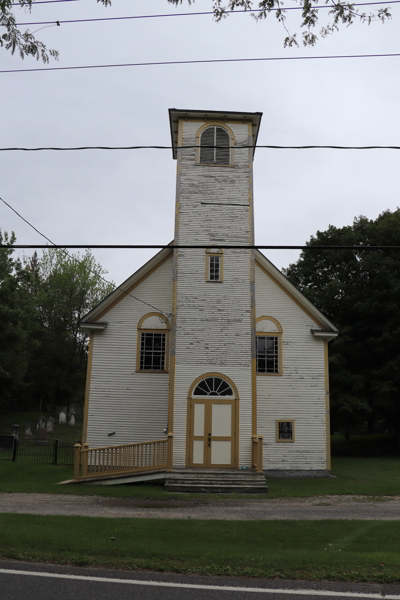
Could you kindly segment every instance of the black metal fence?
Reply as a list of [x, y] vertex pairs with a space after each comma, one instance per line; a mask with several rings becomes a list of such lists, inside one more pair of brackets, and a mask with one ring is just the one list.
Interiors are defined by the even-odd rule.
[[0, 438], [0, 460], [7, 460], [35, 464], [74, 465], [74, 444], [71, 443], [61, 442], [57, 439], [44, 441], [40, 440], [18, 440], [12, 436], [6, 436], [2, 435]]

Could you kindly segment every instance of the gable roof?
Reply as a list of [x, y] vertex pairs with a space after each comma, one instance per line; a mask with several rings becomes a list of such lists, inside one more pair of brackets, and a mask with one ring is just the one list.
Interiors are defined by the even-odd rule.
[[321, 330], [327, 333], [330, 332], [337, 334], [338, 330], [300, 291], [285, 277], [281, 271], [258, 250], [256, 250], [256, 261], [263, 271], [304, 311], [314, 320]]
[[112, 308], [125, 297], [158, 268], [172, 255], [173, 250], [168, 247], [163, 249], [159, 252], [119, 286], [114, 290], [96, 306], [90, 311], [80, 320], [80, 324], [91, 323], [97, 322]]
[[[80, 324], [96, 323], [114, 306], [130, 293], [143, 281], [163, 264], [173, 254], [173, 249], [168, 246], [159, 252], [112, 292], [95, 307], [81, 319]], [[305, 312], [310, 316], [322, 331], [337, 334], [339, 330], [288, 280], [279, 269], [258, 250], [256, 250], [255, 255], [256, 261], [263, 271]], [[168, 245], [174, 245], [173, 241]]]

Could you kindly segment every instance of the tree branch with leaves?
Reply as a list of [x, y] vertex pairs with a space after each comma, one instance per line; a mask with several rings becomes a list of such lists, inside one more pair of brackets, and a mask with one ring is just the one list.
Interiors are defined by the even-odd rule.
[[[284, 47], [299, 46], [297, 33], [290, 33], [286, 25], [287, 9], [282, 0], [261, 0], [257, 3], [252, 0], [213, 0], [212, 8], [215, 21], [219, 22], [228, 15], [229, 11], [241, 10], [250, 11], [256, 21], [266, 19], [271, 13], [275, 13], [275, 17], [283, 26], [285, 30]], [[357, 21], [368, 24], [377, 21], [384, 23], [386, 19], [391, 19], [391, 14], [389, 8], [385, 7], [369, 13], [359, 13], [354, 10], [355, 6], [353, 3], [331, 0], [325, 0], [326, 6], [330, 8], [328, 12], [329, 22], [320, 28], [319, 33], [320, 37], [324, 38], [333, 33], [338, 31], [341, 25], [348, 27]], [[310, 0], [292, 0], [301, 13], [301, 21], [299, 26], [302, 31], [301, 37], [304, 46], [314, 46], [318, 40], [316, 29], [320, 24], [320, 18], [321, 2]], [[186, 0], [168, 0], [169, 4], [180, 5]], [[187, 0], [189, 5], [194, 4], [194, 0]], [[291, 6], [289, 11], [296, 7]]]
[[[28, 29], [24, 32], [20, 31], [16, 23], [16, 19], [13, 10], [14, 6], [12, 0], [0, 0], [0, 48], [11, 51], [12, 54], [18, 53], [23, 60], [26, 56], [33, 56], [37, 60], [41, 59], [45, 64], [49, 63], [50, 57], [58, 60], [59, 52], [53, 49], [48, 49], [44, 43], [36, 39], [33, 33]], [[20, 7], [28, 9], [30, 13], [34, 4], [33, 0], [18, 0]], [[111, 0], [96, 0], [106, 6], [111, 5]], [[2, 28], [5, 28], [5, 33], [2, 32]]]

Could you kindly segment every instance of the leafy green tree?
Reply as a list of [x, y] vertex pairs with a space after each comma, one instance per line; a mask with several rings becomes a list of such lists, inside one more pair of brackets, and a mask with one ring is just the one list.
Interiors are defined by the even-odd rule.
[[87, 337], [79, 327], [79, 320], [92, 308], [114, 289], [113, 284], [105, 282], [102, 276], [106, 273], [96, 261], [89, 250], [83, 256], [77, 255], [70, 257], [62, 249], [49, 249], [44, 252], [41, 260], [35, 265], [30, 264], [31, 272], [37, 270], [36, 308], [37, 312], [37, 320], [33, 335], [39, 348], [30, 362], [29, 377], [32, 388], [32, 395], [36, 402], [52, 405], [81, 399], [83, 397], [87, 355]]
[[[228, 11], [241, 10], [250, 10], [255, 12], [251, 13], [256, 21], [265, 19], [272, 13], [285, 30], [284, 47], [299, 46], [297, 34], [289, 31], [286, 24], [286, 11], [281, 0], [225, 0], [213, 0], [212, 8], [215, 20], [219, 21], [228, 16]], [[381, 8], [374, 12], [365, 13], [355, 10], [354, 4], [340, 0], [326, 1], [331, 5], [326, 23], [319, 30], [320, 37], [324, 38], [340, 29], [340, 25], [349, 26], [356, 22], [367, 23], [368, 25], [375, 21], [383, 23], [392, 16], [387, 7]], [[318, 40], [318, 36], [315, 32], [316, 28], [320, 26], [319, 20], [320, 12], [318, 0], [293, 0], [294, 4], [298, 7], [301, 14], [300, 28], [302, 32], [301, 37], [303, 46], [314, 46]], [[186, 0], [168, 0], [170, 4], [179, 5]], [[187, 0], [189, 5], [194, 4], [194, 0]], [[321, 11], [325, 17], [327, 11]]]
[[[13, 0], [0, 0], [0, 27], [5, 28], [5, 32], [0, 34], [0, 46], [8, 50], [13, 54], [17, 51], [22, 59], [26, 56], [34, 56], [37, 60], [41, 59], [44, 63], [48, 63], [50, 57], [57, 59], [59, 54], [57, 50], [48, 49], [44, 43], [36, 39], [32, 33], [28, 29], [24, 32], [20, 31], [16, 23], [17, 22], [13, 11]], [[27, 8], [30, 12], [35, 0], [17, 0], [21, 7]], [[111, 0], [96, 0], [107, 6], [111, 4]]]
[[[354, 4], [340, 0], [333, 0], [325, 23], [321, 28], [319, 21], [320, 11], [317, 0], [294, 0], [301, 14], [300, 28], [302, 32], [300, 37], [304, 46], [315, 46], [319, 36], [315, 33], [317, 27], [320, 27], [319, 32], [320, 37], [324, 38], [340, 29], [341, 24], [347, 27], [357, 21], [369, 24], [375, 21], [384, 23], [386, 19], [391, 18], [391, 13], [387, 7], [381, 8], [374, 12], [360, 12], [356, 10]], [[0, 34], [0, 46], [8, 50], [13, 54], [17, 51], [22, 59], [26, 56], [34, 56], [37, 60], [42, 59], [43, 63], [48, 63], [50, 56], [58, 60], [58, 50], [48, 49], [44, 43], [36, 39], [28, 28], [24, 33], [19, 30], [13, 10], [13, 0], [0, 0], [0, 26], [5, 27], [5, 33]], [[267, 18], [272, 12], [285, 31], [284, 47], [299, 46], [297, 33], [291, 33], [286, 24], [286, 11], [281, 0], [260, 0], [256, 3], [251, 0], [213, 0], [212, 8], [215, 20], [219, 21], [228, 16], [228, 11], [239, 10], [256, 10], [252, 14], [257, 21]], [[30, 11], [34, 3], [34, 0], [18, 0], [21, 7], [26, 7]], [[170, 4], [179, 5], [185, 0], [167, 0]], [[110, 5], [112, 0], [96, 0], [106, 6]], [[189, 5], [194, 4], [194, 0], [187, 0]], [[328, 11], [323, 11], [325, 17]]]
[[[11, 398], [18, 396], [24, 388], [24, 379], [28, 362], [28, 350], [27, 352], [29, 313], [29, 300], [26, 296], [25, 289], [25, 273], [19, 260], [15, 260], [13, 256], [13, 248], [0, 249], [0, 400], [2, 404]], [[0, 244], [14, 244], [16, 239], [13, 232], [10, 237], [6, 231], [3, 235], [0, 229]]]
[[[400, 348], [398, 341], [400, 334], [400, 252], [396, 250], [310, 250], [302, 252], [299, 260], [285, 271], [286, 276], [340, 329], [340, 336], [330, 343], [330, 358], [332, 413], [332, 421], [335, 427], [345, 427], [348, 431], [350, 427], [367, 421], [370, 432], [378, 419], [383, 419], [390, 427], [394, 426], [400, 450]], [[400, 210], [382, 212], [375, 221], [362, 216], [355, 219], [352, 225], [340, 228], [329, 226], [325, 232], [318, 231], [306, 244], [311, 247], [317, 245], [387, 245], [398, 245], [400, 238]]]

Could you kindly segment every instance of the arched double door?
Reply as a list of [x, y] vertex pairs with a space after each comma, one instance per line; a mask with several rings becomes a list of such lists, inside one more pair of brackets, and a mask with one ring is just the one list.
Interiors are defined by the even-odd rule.
[[237, 464], [237, 439], [238, 397], [236, 388], [229, 378], [219, 374], [209, 374], [199, 378], [192, 384], [189, 394], [188, 419], [188, 466], [204, 468], [235, 468]]

